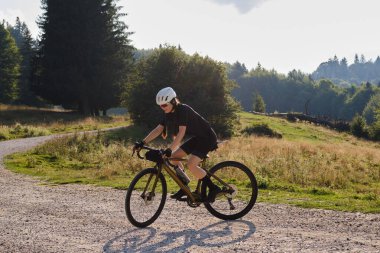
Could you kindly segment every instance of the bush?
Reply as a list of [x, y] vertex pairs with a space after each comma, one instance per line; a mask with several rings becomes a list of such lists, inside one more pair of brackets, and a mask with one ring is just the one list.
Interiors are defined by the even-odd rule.
[[243, 134], [250, 135], [265, 136], [273, 138], [282, 138], [282, 135], [269, 127], [267, 124], [262, 124], [258, 125], [252, 125], [254, 126], [247, 127], [244, 129], [242, 131]]
[[366, 122], [364, 117], [357, 114], [352, 120], [350, 130], [351, 128], [351, 133], [355, 136], [361, 138], [368, 138], [368, 132]]
[[9, 135], [7, 130], [5, 128], [1, 127], [0, 128], [0, 141], [4, 140], [8, 140], [9, 139]]
[[377, 110], [375, 113], [375, 121], [369, 128], [369, 136], [371, 140], [380, 141], [380, 110]]
[[269, 182], [269, 178], [265, 177], [263, 177], [259, 175], [256, 174], [255, 176], [257, 180], [257, 184], [259, 189], [268, 189], [270, 184]]

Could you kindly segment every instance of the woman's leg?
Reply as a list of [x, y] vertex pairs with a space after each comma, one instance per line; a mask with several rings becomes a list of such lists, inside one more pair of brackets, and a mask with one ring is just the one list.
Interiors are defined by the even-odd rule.
[[[187, 156], [186, 152], [185, 152], [180, 148], [177, 149], [172, 153], [171, 158], [182, 158], [186, 156]], [[177, 161], [171, 161], [172, 164], [177, 165], [184, 171], [184, 167], [182, 163], [183, 162]]]
[[189, 169], [196, 178], [200, 180], [206, 176], [206, 172], [200, 167], [199, 166], [199, 165], [202, 160], [202, 159], [197, 156], [193, 155], [190, 155], [189, 159], [187, 164]]
[[191, 155], [188, 161], [188, 166], [193, 175], [206, 184], [209, 189], [209, 191], [208, 195], [206, 199], [207, 202], [214, 202], [216, 197], [221, 191], [221, 189], [211, 181], [210, 177], [207, 174], [205, 170], [198, 166], [202, 159], [197, 156], [193, 155]]
[[[186, 156], [187, 154], [180, 148], [179, 148], [173, 152], [171, 158], [182, 158]], [[176, 199], [180, 199], [187, 194], [181, 189], [178, 189], [180, 190], [170, 196], [171, 198]], [[179, 161], [173, 161], [172, 159], [171, 163], [178, 166], [184, 171], [184, 167], [183, 164]]]

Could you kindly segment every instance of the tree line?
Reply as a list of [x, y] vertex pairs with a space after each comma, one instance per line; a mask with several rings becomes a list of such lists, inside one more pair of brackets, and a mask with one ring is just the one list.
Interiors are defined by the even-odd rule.
[[316, 80], [325, 79], [329, 79], [338, 85], [347, 87], [353, 84], [359, 85], [364, 82], [370, 82], [374, 84], [380, 84], [380, 57], [378, 56], [375, 61], [370, 60], [366, 60], [364, 55], [358, 56], [358, 54], [355, 54], [354, 63], [349, 66], [347, 60], [345, 57], [340, 60], [336, 55], [332, 58], [331, 58], [326, 62], [321, 63], [318, 67], [312, 74], [312, 78]]
[[[358, 86], [354, 84], [348, 87], [342, 87], [335, 84], [329, 79], [314, 80], [312, 76], [295, 70], [291, 71], [287, 75], [278, 73], [274, 70], [267, 70], [260, 65], [248, 71], [244, 64], [237, 62], [233, 64], [226, 64], [229, 74], [229, 78], [236, 81], [239, 86], [232, 91], [233, 96], [241, 103], [244, 110], [250, 111], [258, 107], [257, 102], [262, 97], [263, 102], [259, 102], [265, 105], [265, 112], [301, 112], [308, 115], [323, 117], [327, 119], [350, 121], [359, 117], [366, 123], [362, 128], [376, 126], [380, 117], [380, 87], [369, 82], [365, 82]], [[369, 129], [367, 136], [371, 136]]]

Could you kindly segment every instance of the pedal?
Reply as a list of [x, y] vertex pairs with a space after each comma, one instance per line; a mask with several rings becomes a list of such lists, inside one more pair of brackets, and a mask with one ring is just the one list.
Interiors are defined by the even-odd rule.
[[187, 200], [187, 196], [183, 196], [185, 197], [178, 198], [176, 199], [177, 201], [186, 202]]

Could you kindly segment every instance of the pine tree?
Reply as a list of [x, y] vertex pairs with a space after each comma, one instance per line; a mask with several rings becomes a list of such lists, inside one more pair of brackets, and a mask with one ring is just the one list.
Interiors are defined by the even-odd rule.
[[5, 27], [3, 22], [0, 26], [0, 102], [5, 103], [9, 103], [14, 101], [17, 97], [17, 91], [18, 80], [20, 73], [20, 64], [21, 58], [14, 39], [11, 36], [9, 31]]
[[10, 32], [11, 35], [14, 39], [18, 48], [22, 48], [21, 47], [23, 44], [22, 27], [22, 23], [19, 17], [17, 17], [16, 20], [15, 26], [12, 26], [8, 24], [8, 27], [7, 27]]
[[348, 66], [347, 59], [344, 57], [340, 62], [340, 70], [339, 77], [342, 79], [347, 79], [348, 77]]
[[248, 73], [248, 71], [245, 65], [240, 63], [239, 61], [238, 61], [233, 64], [233, 65], [229, 67], [229, 75], [228, 73], [229, 78], [233, 80], [237, 80], [237, 79], [242, 77], [243, 75]]
[[266, 106], [263, 98], [260, 94], [256, 93], [254, 95], [254, 99], [253, 110], [256, 112], [265, 113], [265, 108]]
[[25, 22], [21, 22], [19, 18], [17, 17], [15, 26], [7, 28], [10, 30], [12, 36], [15, 40], [20, 53], [22, 57], [21, 67], [20, 65], [21, 74], [19, 80], [19, 97], [18, 102], [24, 104], [32, 105], [36, 100], [35, 96], [31, 91], [31, 76], [32, 68], [31, 70], [32, 59], [37, 51], [34, 46], [36, 43], [32, 37], [30, 31]]
[[354, 60], [354, 64], [358, 64], [359, 63], [359, 59], [358, 54], [355, 54]]
[[366, 60], [364, 55], [362, 54], [360, 58], [360, 63], [362, 63], [362, 64], [366, 63]]
[[45, 11], [40, 22], [40, 27], [43, 32], [37, 62], [41, 63], [37, 70], [35, 90], [44, 97], [57, 104], [61, 104], [68, 108], [76, 108], [84, 114], [98, 115], [100, 110], [104, 110], [119, 104], [122, 85], [126, 82], [127, 74], [133, 62], [132, 52], [133, 48], [130, 44], [129, 36], [131, 33], [126, 32], [128, 27], [119, 19], [126, 14], [119, 13], [120, 8], [115, 5], [116, 0], [84, 0], [80, 1], [72, 0], [43, 0], [43, 7]]

